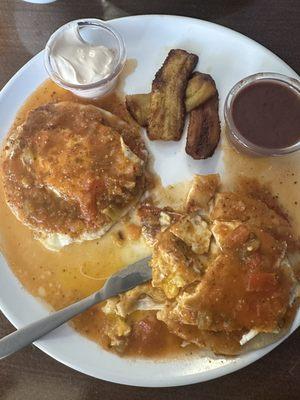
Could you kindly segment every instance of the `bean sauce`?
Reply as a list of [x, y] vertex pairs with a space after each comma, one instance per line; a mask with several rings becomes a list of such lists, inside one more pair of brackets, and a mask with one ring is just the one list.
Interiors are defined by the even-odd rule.
[[273, 80], [265, 80], [252, 83], [244, 87], [237, 95], [232, 104], [232, 117], [237, 130], [246, 139], [253, 144], [259, 146], [266, 148], [272, 148], [276, 149], [289, 147], [297, 143], [300, 139], [300, 96], [296, 91], [288, 86]]

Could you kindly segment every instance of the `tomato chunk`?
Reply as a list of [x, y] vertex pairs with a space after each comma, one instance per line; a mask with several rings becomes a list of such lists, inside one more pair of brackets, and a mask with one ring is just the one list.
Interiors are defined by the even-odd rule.
[[268, 291], [274, 290], [277, 284], [277, 278], [275, 273], [259, 272], [250, 272], [248, 276], [247, 287], [247, 291], [255, 292]]

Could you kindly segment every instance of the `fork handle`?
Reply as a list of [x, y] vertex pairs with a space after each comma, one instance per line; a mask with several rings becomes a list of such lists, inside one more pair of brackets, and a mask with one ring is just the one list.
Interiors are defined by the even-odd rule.
[[27, 346], [48, 333], [57, 328], [72, 318], [86, 310], [92, 306], [104, 300], [103, 292], [99, 291], [96, 295], [94, 294], [63, 309], [55, 312], [44, 318], [30, 324], [6, 336], [0, 340], [0, 359], [4, 358]]

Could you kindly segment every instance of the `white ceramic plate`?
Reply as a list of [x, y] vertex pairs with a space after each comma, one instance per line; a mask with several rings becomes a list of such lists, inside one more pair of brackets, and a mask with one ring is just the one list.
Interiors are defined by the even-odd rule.
[[[127, 78], [125, 91], [129, 93], [142, 93], [150, 90], [152, 78], [161, 65], [169, 49], [174, 48], [183, 48], [199, 55], [198, 69], [213, 75], [219, 91], [222, 111], [226, 94], [235, 82], [246, 76], [260, 71], [271, 71], [293, 76], [297, 76], [291, 68], [271, 52], [245, 36], [220, 26], [199, 20], [181, 17], [152, 15], [129, 17], [114, 20], [109, 23], [123, 35], [127, 49], [128, 57], [137, 59], [138, 65], [133, 74]], [[220, 357], [194, 357], [177, 360], [155, 362], [147, 360], [131, 360], [120, 358], [103, 350], [99, 346], [76, 333], [68, 326], [64, 326], [35, 343], [39, 348], [57, 360], [83, 373], [109, 381], [138, 386], [175, 386], [189, 384], [213, 379], [240, 369], [258, 359], [273, 349], [278, 343], [274, 344], [262, 349], [233, 359]], [[148, 144], [156, 158], [155, 167], [162, 177], [164, 185], [190, 178], [192, 173], [210, 173], [223, 170], [219, 151], [210, 159], [202, 161], [194, 161], [184, 153], [185, 139], [178, 143], [155, 143]], [[0, 308], [11, 322], [18, 328], [46, 315], [48, 311], [33, 297], [23, 289], [2, 257], [0, 261]], [[5, 136], [14, 118], [15, 113], [27, 97], [47, 76], [43, 66], [43, 57], [41, 52], [30, 61], [9, 81], [0, 94], [1, 138]], [[295, 330], [300, 324], [299, 312], [291, 330]]]

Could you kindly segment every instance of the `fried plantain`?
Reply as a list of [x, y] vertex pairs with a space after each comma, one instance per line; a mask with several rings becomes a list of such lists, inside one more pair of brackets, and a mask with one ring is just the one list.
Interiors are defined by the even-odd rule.
[[143, 94], [127, 95], [126, 98], [126, 105], [127, 109], [131, 115], [138, 124], [143, 127], [147, 126], [148, 118], [150, 107], [151, 93], [146, 93], [148, 94]]
[[150, 106], [150, 111], [148, 121], [148, 136], [150, 140], [172, 140], [176, 141], [180, 140], [183, 131], [185, 119], [185, 110], [184, 97], [188, 79], [192, 72], [198, 61], [198, 56], [192, 54], [180, 49], [172, 49], [169, 53], [161, 69], [157, 72], [152, 84], [152, 88]]
[[[185, 103], [186, 113], [191, 111], [202, 104], [214, 95], [216, 94], [216, 89], [215, 84], [211, 76], [209, 75], [198, 72], [195, 72], [192, 77], [188, 82], [185, 95]], [[150, 109], [151, 93], [145, 94], [126, 95], [126, 106], [131, 115], [140, 126], [145, 127], [147, 126], [148, 118]]]
[[192, 77], [189, 81], [187, 86], [186, 93], [185, 103], [186, 111], [189, 112], [202, 104], [203, 104], [217, 93], [216, 87], [215, 83], [213, 79], [210, 75], [198, 72], [195, 72]]
[[200, 107], [198, 107], [191, 112], [187, 136], [186, 153], [195, 159], [204, 159], [212, 156], [220, 138], [220, 122], [218, 112], [218, 96], [216, 95]]

